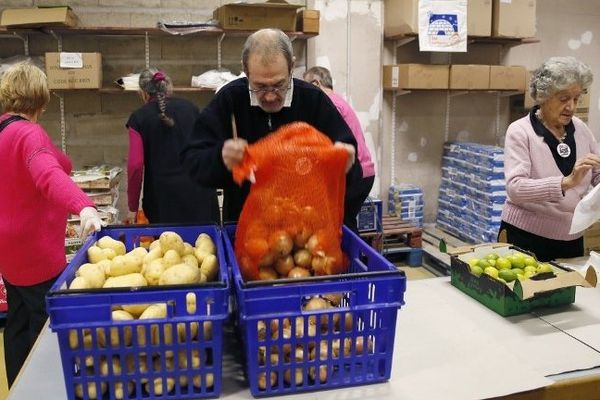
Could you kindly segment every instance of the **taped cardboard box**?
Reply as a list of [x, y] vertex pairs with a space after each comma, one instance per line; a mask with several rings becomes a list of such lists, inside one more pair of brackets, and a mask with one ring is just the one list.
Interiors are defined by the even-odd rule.
[[[418, 14], [419, 9], [418, 0], [385, 0], [384, 7], [384, 34], [388, 37], [400, 35], [413, 35], [419, 33]], [[469, 0], [467, 3], [467, 34], [470, 36], [490, 36], [491, 32], [492, 12], [492, 0]]]
[[76, 26], [78, 22], [78, 18], [69, 6], [57, 6], [55, 7], [43, 7], [29, 8], [7, 9], [4, 10], [0, 19], [0, 25], [5, 26], [38, 27], [47, 26]]
[[415, 64], [398, 64], [396, 65], [385, 65], [383, 68], [383, 85], [384, 89], [447, 89], [449, 82], [449, 65]]
[[593, 267], [589, 267], [586, 271], [585, 276], [574, 270], [554, 263], [543, 263], [550, 265], [552, 272], [541, 272], [527, 279], [517, 279], [511, 282], [502, 281], [484, 273], [478, 276], [471, 272], [469, 261], [473, 259], [485, 259], [486, 255], [493, 253], [500, 257], [506, 257], [517, 252], [530, 254], [505, 242], [456, 248], [448, 252], [451, 256], [451, 284], [492, 310], [503, 316], [508, 316], [526, 313], [537, 307], [555, 306], [569, 304], [575, 302], [576, 286], [587, 287], [595, 287], [597, 283], [597, 276]]
[[319, 10], [309, 10], [307, 9], [298, 11], [297, 16], [297, 21], [296, 30], [305, 33], [318, 34], [319, 32], [320, 13]]
[[282, 0], [270, 0], [264, 3], [233, 3], [220, 6], [213, 13], [213, 18], [219, 21], [219, 25], [224, 29], [237, 30], [256, 30], [266, 28], [277, 28], [286, 31], [295, 31], [296, 27], [296, 17], [297, 9], [303, 6], [290, 4]]
[[[100, 53], [59, 53], [45, 53], [46, 72], [48, 80], [49, 89], [97, 89], [102, 87], [102, 57]], [[72, 59], [76, 59], [79, 61], [71, 64], [65, 62], [66, 58]]]
[[490, 73], [489, 88], [492, 90], [512, 90], [525, 91], [527, 84], [527, 72], [525, 67], [521, 66], [512, 66], [492, 65], [490, 68]]
[[489, 89], [490, 69], [490, 65], [477, 65], [472, 64], [468, 65], [450, 65], [450, 77], [449, 88], [454, 89], [473, 90], [480, 89]]
[[492, 27], [492, 36], [497, 37], [524, 38], [534, 37], [536, 32], [536, 0], [493, 0]]

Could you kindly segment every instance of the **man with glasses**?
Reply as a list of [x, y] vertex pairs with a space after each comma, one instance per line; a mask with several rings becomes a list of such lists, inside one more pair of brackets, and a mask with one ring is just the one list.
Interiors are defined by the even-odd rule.
[[[248, 182], [241, 187], [234, 183], [231, 172], [232, 168], [242, 160], [244, 150], [248, 143], [253, 143], [286, 124], [297, 121], [306, 122], [330, 137], [336, 145], [345, 148], [349, 155], [346, 180], [347, 190], [360, 182], [362, 175], [360, 164], [354, 162], [357, 144], [350, 129], [326, 94], [315, 86], [292, 77], [292, 72], [295, 60], [291, 42], [285, 33], [276, 29], [262, 29], [249, 36], [242, 51], [242, 67], [246, 77], [237, 79], [224, 86], [202, 112], [196, 123], [193, 134], [181, 155], [182, 162], [196, 181], [203, 185], [223, 188], [223, 221], [237, 221], [249, 190]], [[344, 214], [344, 223], [354, 227], [356, 215]]]

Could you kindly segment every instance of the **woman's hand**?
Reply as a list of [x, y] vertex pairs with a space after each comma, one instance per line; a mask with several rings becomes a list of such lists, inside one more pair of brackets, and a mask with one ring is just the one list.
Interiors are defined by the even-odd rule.
[[577, 160], [570, 175], [562, 178], [561, 184], [561, 188], [563, 192], [576, 186], [580, 183], [588, 171], [595, 167], [600, 166], [600, 155], [590, 153], [581, 159]]
[[101, 219], [96, 209], [92, 207], [84, 207], [81, 211], [79, 215], [80, 219], [80, 236], [83, 240], [89, 235], [94, 232], [100, 230], [102, 226], [107, 226]]
[[222, 155], [223, 161], [226, 167], [231, 172], [235, 166], [241, 162], [243, 158], [244, 152], [248, 144], [246, 140], [237, 138], [239, 139], [229, 139], [225, 141], [222, 150]]

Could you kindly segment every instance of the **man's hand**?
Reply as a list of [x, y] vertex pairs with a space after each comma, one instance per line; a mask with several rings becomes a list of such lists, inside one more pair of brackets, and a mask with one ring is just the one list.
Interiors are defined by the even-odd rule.
[[356, 154], [355, 148], [352, 145], [338, 141], [334, 143], [334, 147], [341, 148], [345, 149], [347, 151], [348, 155], [348, 159], [346, 164], [345, 171], [347, 173], [355, 162]]
[[246, 140], [237, 138], [239, 139], [229, 139], [225, 141], [222, 150], [222, 155], [223, 161], [227, 169], [230, 171], [238, 164], [242, 161], [245, 150], [248, 144]]

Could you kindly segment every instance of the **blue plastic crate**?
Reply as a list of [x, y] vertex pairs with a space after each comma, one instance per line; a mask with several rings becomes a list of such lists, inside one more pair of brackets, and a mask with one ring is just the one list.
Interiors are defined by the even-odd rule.
[[[397, 311], [404, 303], [403, 297], [406, 287], [405, 274], [344, 226], [342, 248], [352, 262], [347, 274], [290, 280], [244, 282], [234, 255], [233, 246], [236, 226], [226, 226], [224, 237], [237, 305], [236, 316], [244, 348], [246, 376], [253, 396], [271, 396], [389, 381], [392, 364]], [[342, 299], [339, 307], [309, 311], [302, 307], [310, 297], [337, 293]], [[312, 322], [318, 322], [319, 328], [311, 328]]]
[[[50, 290], [46, 298], [51, 328], [57, 333], [68, 399], [95, 398], [90, 390], [105, 394], [96, 396], [100, 399], [115, 399], [115, 392], [122, 384], [126, 388], [124, 398], [192, 399], [218, 397], [221, 391], [222, 373], [223, 322], [227, 319], [230, 287], [221, 230], [216, 225], [202, 226], [181, 225], [177, 226], [148, 225], [144, 226], [117, 226], [104, 229], [89, 237]], [[87, 261], [87, 249], [102, 236], [109, 236], [125, 243], [127, 251], [139, 245], [140, 239], [157, 238], [164, 231], [176, 232], [188, 243], [193, 244], [200, 233], [207, 233], [216, 245], [219, 264], [219, 275], [216, 281], [193, 285], [152, 286], [139, 288], [115, 288], [69, 291], [65, 290], [74, 278], [77, 268]], [[166, 303], [168, 318], [137, 320], [113, 321], [111, 315], [114, 308], [120, 305]], [[160, 384], [167, 390], [160, 394], [153, 383]], [[151, 382], [146, 391], [144, 383]], [[128, 397], [128, 385], [132, 391]]]

